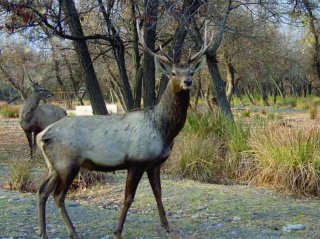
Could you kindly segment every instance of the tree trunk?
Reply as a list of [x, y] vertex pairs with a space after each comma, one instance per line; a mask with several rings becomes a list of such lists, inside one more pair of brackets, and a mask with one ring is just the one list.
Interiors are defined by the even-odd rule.
[[[148, 107], [156, 105], [155, 84], [155, 66], [154, 57], [145, 51], [144, 58], [144, 68], [143, 87], [143, 91], [144, 107]], [[145, 0], [144, 23], [144, 40], [147, 46], [151, 51], [155, 52], [156, 30], [157, 22], [158, 4], [158, 0]]]
[[[81, 80], [77, 81], [73, 73], [71, 65], [67, 58], [67, 57], [64, 56], [64, 60], [68, 70], [69, 74], [69, 78], [72, 84], [73, 90], [76, 94], [76, 98], [77, 98], [80, 105], [84, 105], [83, 98], [85, 93], [82, 95], [79, 94]], [[82, 76], [78, 75], [77, 79], [81, 79], [81, 77]]]
[[308, 21], [310, 29], [311, 34], [313, 35], [314, 41], [314, 49], [313, 64], [315, 68], [316, 72], [317, 78], [318, 83], [320, 83], [320, 43], [319, 36], [320, 32], [318, 32], [319, 30], [319, 26], [317, 30], [317, 21], [318, 21], [315, 15], [314, 15], [316, 11], [316, 8], [314, 8], [312, 3], [308, 0], [302, 0], [303, 3], [306, 8], [308, 17], [309, 17]]
[[138, 72], [135, 72], [134, 81], [133, 91], [134, 95], [134, 108], [141, 108], [142, 89], [143, 75], [143, 68], [141, 65], [138, 70], [137, 68], [136, 71]]
[[137, 26], [135, 5], [133, 0], [129, 0], [130, 7], [131, 13], [131, 23], [132, 33], [131, 37], [133, 42], [133, 57], [132, 55], [134, 70], [134, 77], [133, 75], [134, 83], [133, 90], [134, 104], [134, 108], [141, 108], [142, 87], [143, 75], [143, 68], [141, 67], [140, 60], [141, 57], [139, 51], [139, 39], [137, 30]]
[[235, 91], [235, 70], [231, 62], [227, 62], [227, 74], [226, 79], [227, 85], [227, 89], [226, 93], [228, 101], [231, 102], [232, 97]]
[[[86, 84], [93, 112], [93, 114], [99, 114], [104, 115], [108, 114], [102, 94], [95, 72], [89, 51], [85, 40], [78, 40], [74, 42], [76, 51], [80, 59], [84, 72], [86, 76]], [[75, 4], [73, 0], [63, 0], [63, 5], [65, 13], [69, 21], [69, 27], [72, 35], [79, 37], [83, 37], [84, 35], [80, 21], [78, 13], [75, 7]]]
[[111, 36], [113, 40], [110, 43], [113, 49], [117, 64], [119, 72], [120, 78], [121, 93], [125, 104], [125, 110], [130, 110], [134, 108], [133, 97], [130, 85], [126, 67], [125, 54], [125, 47], [123, 42], [115, 28], [110, 18], [113, 7], [115, 1], [114, 0], [110, 0], [108, 3], [108, 11], [106, 11], [106, 10], [102, 1], [103, 0], [98, 0], [99, 7], [101, 12], [102, 12], [104, 19], [107, 25], [109, 35]]
[[268, 97], [267, 86], [265, 83], [262, 83], [261, 86], [261, 92], [263, 101], [265, 106], [269, 106], [270, 105], [268, 101]]
[[207, 52], [207, 63], [211, 76], [213, 87], [213, 92], [217, 99], [218, 105], [225, 116], [229, 117], [229, 118], [233, 119], [232, 113], [231, 111], [231, 107], [226, 95], [226, 84], [223, 80], [221, 76], [220, 72], [216, 58], [216, 55], [211, 52]]

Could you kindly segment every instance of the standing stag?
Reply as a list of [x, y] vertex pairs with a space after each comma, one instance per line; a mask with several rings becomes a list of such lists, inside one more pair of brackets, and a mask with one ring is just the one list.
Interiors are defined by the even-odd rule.
[[169, 232], [170, 228], [166, 216], [161, 197], [160, 170], [161, 164], [166, 161], [172, 150], [174, 139], [184, 126], [190, 99], [189, 93], [193, 83], [192, 75], [206, 64], [204, 54], [208, 47], [205, 33], [205, 42], [200, 52], [189, 58], [188, 64], [182, 67], [176, 66], [171, 58], [166, 55], [159, 55], [148, 49], [143, 39], [143, 35], [139, 30], [139, 38], [146, 52], [154, 56], [157, 69], [169, 76], [170, 80], [166, 89], [162, 96], [160, 101], [155, 107], [147, 109], [130, 112], [124, 115], [117, 115], [77, 117], [65, 118], [48, 127], [38, 135], [37, 140], [39, 146], [42, 151], [50, 173], [39, 188], [39, 222], [40, 234], [41, 238], [47, 238], [45, 216], [45, 208], [48, 197], [52, 193], [71, 238], [77, 238], [76, 232], [66, 210], [64, 201], [67, 192], [73, 180], [81, 168], [103, 171], [127, 170], [124, 205], [122, 209], [115, 233], [116, 238], [120, 238], [127, 213], [134, 199], [136, 189], [143, 174], [146, 171], [155, 197], [162, 226]]
[[44, 100], [53, 97], [53, 95], [50, 91], [43, 89], [37, 82], [30, 80], [32, 85], [33, 91], [31, 96], [26, 99], [23, 106], [20, 111], [19, 122], [21, 126], [25, 133], [29, 143], [30, 149], [30, 155], [33, 160], [35, 156], [36, 142], [36, 135], [48, 126], [53, 123], [66, 116], [67, 114], [65, 110], [60, 107], [53, 105], [49, 104], [39, 105], [40, 100]]

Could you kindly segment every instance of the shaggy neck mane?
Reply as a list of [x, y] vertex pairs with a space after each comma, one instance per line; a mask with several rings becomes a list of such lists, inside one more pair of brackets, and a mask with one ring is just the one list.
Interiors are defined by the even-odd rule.
[[155, 106], [154, 111], [155, 125], [157, 129], [161, 132], [163, 140], [168, 144], [171, 144], [173, 140], [181, 130], [185, 124], [190, 98], [189, 90], [178, 92], [180, 93], [174, 93], [170, 88], [170, 81], [167, 87], [161, 98], [159, 103]]

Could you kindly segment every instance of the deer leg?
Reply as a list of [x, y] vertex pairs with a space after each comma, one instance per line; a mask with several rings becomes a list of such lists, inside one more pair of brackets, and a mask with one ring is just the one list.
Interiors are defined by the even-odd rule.
[[156, 201], [160, 218], [162, 226], [168, 232], [170, 232], [170, 227], [166, 217], [166, 214], [163, 205], [161, 197], [162, 195], [161, 191], [160, 172], [160, 168], [161, 166], [160, 165], [153, 168], [147, 170], [147, 172], [150, 184], [152, 188]]
[[121, 238], [121, 235], [128, 210], [130, 207], [134, 199], [136, 190], [139, 183], [144, 172], [144, 168], [138, 167], [134, 167], [129, 169], [128, 170], [128, 171], [126, 183], [125, 194], [124, 205], [121, 212], [117, 227], [115, 233], [114, 233], [116, 238]]
[[36, 141], [36, 137], [38, 133], [39, 132], [34, 132], [33, 135], [33, 151], [32, 160], [35, 160], [35, 155], [37, 146]]
[[38, 214], [39, 231], [40, 235], [41, 238], [45, 239], [47, 238], [46, 229], [46, 222], [45, 209], [47, 200], [50, 195], [50, 194], [55, 188], [58, 181], [57, 173], [53, 172], [46, 178], [46, 179], [42, 184], [39, 189], [38, 196], [39, 194]]
[[54, 197], [56, 204], [59, 209], [61, 215], [65, 225], [68, 231], [70, 238], [76, 239], [77, 235], [75, 229], [67, 212], [65, 206], [65, 197], [69, 188], [71, 185], [74, 179], [78, 173], [80, 169], [80, 167], [76, 166], [70, 166], [72, 167], [67, 167], [69, 168], [60, 174], [63, 175], [63, 179], [60, 180], [60, 182], [55, 189], [54, 193]]
[[33, 160], [33, 141], [32, 132], [29, 132], [25, 131], [26, 137], [27, 137], [30, 149], [30, 156]]

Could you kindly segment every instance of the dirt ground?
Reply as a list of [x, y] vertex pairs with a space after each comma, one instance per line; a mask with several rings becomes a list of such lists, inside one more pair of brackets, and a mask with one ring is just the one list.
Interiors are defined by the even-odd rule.
[[[310, 198], [298, 198], [261, 188], [236, 185], [221, 185], [205, 184], [189, 180], [180, 179], [165, 175], [162, 180], [163, 188], [163, 202], [173, 231], [168, 234], [161, 230], [155, 201], [151, 190], [145, 177], [139, 185], [135, 200], [128, 214], [122, 238], [289, 238], [320, 238], [320, 200]], [[8, 175], [8, 161], [17, 156], [28, 157], [27, 141], [16, 120], [0, 119], [0, 234], [0, 238], [37, 238], [37, 195], [30, 193], [22, 193], [6, 190], [6, 183]], [[108, 173], [104, 182], [85, 190], [71, 192], [66, 200], [67, 208], [80, 238], [112, 238], [121, 207], [124, 191], [125, 172], [118, 172], [114, 174]], [[49, 238], [67, 238], [67, 233], [53, 200], [50, 199], [47, 206], [47, 225]], [[302, 224], [305, 229], [286, 231], [285, 226]], [[38, 164], [42, 164], [41, 157]]]

